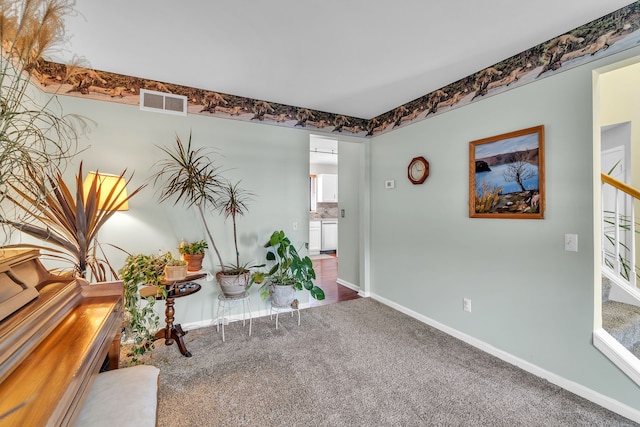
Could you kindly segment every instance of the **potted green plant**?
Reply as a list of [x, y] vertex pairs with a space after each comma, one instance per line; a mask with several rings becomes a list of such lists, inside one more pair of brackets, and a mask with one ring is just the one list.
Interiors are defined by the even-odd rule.
[[266, 260], [274, 264], [267, 273], [261, 272], [254, 272], [252, 276], [252, 283], [262, 284], [260, 294], [264, 299], [271, 295], [273, 305], [277, 307], [289, 307], [293, 303], [295, 290], [307, 289], [315, 300], [323, 300], [326, 296], [321, 288], [314, 284], [312, 280], [316, 278], [315, 272], [311, 259], [307, 256], [301, 258], [297, 250], [283, 231], [274, 231], [269, 240], [264, 246], [266, 250]]
[[[159, 162], [160, 169], [153, 177], [154, 185], [162, 183], [159, 201], [163, 201], [174, 198], [174, 204], [181, 202], [188, 207], [195, 206], [198, 210], [210, 244], [214, 251], [218, 262], [219, 271], [216, 275], [221, 286], [222, 291], [229, 297], [243, 292], [247, 288], [250, 277], [249, 271], [253, 266], [240, 263], [237, 241], [237, 218], [245, 214], [248, 209], [248, 203], [254, 195], [239, 187], [239, 183], [231, 183], [223, 177], [218, 166], [213, 162], [213, 152], [207, 152], [202, 148], [196, 149], [192, 148], [192, 135], [190, 134], [186, 146], [177, 135], [176, 144], [173, 148], [161, 147], [167, 158]], [[207, 223], [205, 213], [207, 209], [218, 210], [227, 218], [231, 218], [233, 223], [233, 233], [236, 256], [235, 263], [225, 264], [218, 249], [212, 233]], [[233, 282], [232, 289], [227, 290], [227, 278]]]
[[164, 276], [165, 280], [170, 281], [176, 281], [184, 279], [187, 275], [188, 271], [188, 266], [186, 261], [179, 259], [172, 259], [167, 262], [164, 268]]
[[[38, 195], [33, 201], [40, 202], [51, 189], [39, 185], [64, 170], [76, 154], [79, 133], [89, 124], [83, 117], [73, 114], [64, 114], [53, 96], [49, 98], [32, 95], [33, 79], [39, 76], [36, 65], [41, 61], [43, 52], [55, 50], [65, 41], [65, 17], [74, 13], [74, 2], [67, 0], [56, 1], [37, 0], [28, 2], [2, 2], [0, 9], [0, 33], [2, 44], [0, 66], [0, 96], [1, 100], [0, 127], [0, 189], [7, 190], [0, 193], [0, 204], [4, 205], [5, 198], [11, 194], [9, 187], [14, 186], [27, 189], [29, 193]], [[5, 209], [0, 210], [0, 218], [17, 223], [30, 223], [39, 213], [33, 203], [29, 211]], [[4, 243], [10, 239], [12, 224], [5, 228], [6, 221], [1, 224], [5, 232]]]
[[216, 273], [216, 279], [224, 295], [231, 298], [236, 297], [240, 295], [247, 290], [250, 282], [250, 270], [261, 266], [251, 266], [247, 263], [241, 265], [237, 237], [237, 218], [243, 216], [248, 210], [248, 202], [253, 199], [254, 194], [244, 189], [239, 186], [240, 182], [232, 183], [226, 180], [221, 187], [222, 195], [217, 199], [219, 212], [224, 215], [225, 220], [231, 218], [233, 226], [233, 237], [235, 252], [235, 263], [224, 265], [222, 269]]
[[[163, 255], [131, 254], [126, 258], [124, 266], [117, 272], [124, 285], [125, 315], [123, 341], [133, 344], [127, 355], [131, 357], [131, 363], [137, 363], [137, 358], [153, 347], [153, 342], [155, 338], [155, 333], [159, 325], [159, 317], [153, 309], [156, 301], [156, 296], [166, 297], [166, 289], [160, 284], [164, 278], [165, 267], [174, 260], [170, 252]], [[140, 289], [147, 285], [157, 289], [144, 299], [140, 294]]]
[[[115, 277], [115, 273], [106, 257], [101, 258], [97, 256], [98, 248], [97, 236], [100, 229], [115, 213], [119, 208], [142, 189], [144, 185], [137, 188], [125, 197], [121, 197], [122, 190], [112, 190], [102, 198], [102, 206], [98, 206], [101, 199], [102, 186], [97, 174], [86, 189], [83, 184], [83, 171], [81, 162], [75, 180], [76, 191], [72, 191], [67, 185], [60, 174], [49, 176], [43, 181], [35, 171], [27, 170], [30, 184], [8, 183], [5, 191], [0, 191], [0, 195], [13, 205], [15, 212], [22, 212], [29, 221], [18, 221], [0, 217], [0, 222], [46, 243], [38, 245], [9, 245], [4, 247], [26, 246], [33, 247], [44, 251], [57, 259], [70, 262], [74, 268], [74, 276], [86, 278], [89, 270], [95, 281], [107, 281], [107, 268]], [[44, 196], [40, 195], [40, 191], [45, 191]], [[32, 185], [39, 189], [34, 191]], [[125, 171], [119, 177], [124, 177]]]
[[210, 243], [222, 268], [223, 264], [221, 256], [207, 222], [205, 213], [209, 209], [215, 209], [221, 190], [222, 178], [219, 168], [211, 158], [213, 154], [204, 150], [204, 148], [192, 149], [192, 137], [191, 132], [186, 146], [177, 134], [175, 147], [159, 147], [168, 156], [157, 163], [159, 169], [153, 176], [153, 185], [160, 185], [159, 202], [174, 199], [174, 205], [181, 202], [187, 207], [196, 206]]
[[201, 269], [205, 251], [208, 247], [207, 241], [203, 240], [193, 242], [189, 243], [185, 242], [181, 243], [178, 249], [184, 260], [187, 264], [188, 271], [197, 271]]

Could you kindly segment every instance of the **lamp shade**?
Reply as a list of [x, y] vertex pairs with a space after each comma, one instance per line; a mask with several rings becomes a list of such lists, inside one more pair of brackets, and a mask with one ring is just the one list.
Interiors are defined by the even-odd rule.
[[[122, 176], [92, 172], [89, 172], [83, 183], [84, 193], [87, 194], [90, 189], [93, 182], [97, 176], [98, 182], [98, 188], [100, 193], [100, 197], [98, 203], [98, 209], [104, 210], [106, 199], [113, 190], [112, 201], [115, 197], [115, 203], [109, 203], [115, 206], [127, 198], [126, 181]], [[128, 210], [128, 203], [126, 201], [116, 210], [123, 211]]]

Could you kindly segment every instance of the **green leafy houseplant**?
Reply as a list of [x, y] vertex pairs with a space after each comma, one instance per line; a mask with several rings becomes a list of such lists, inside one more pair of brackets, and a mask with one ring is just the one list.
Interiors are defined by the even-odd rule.
[[189, 271], [197, 271], [202, 269], [202, 263], [204, 256], [205, 249], [209, 247], [204, 239], [196, 242], [186, 243], [182, 242], [178, 248], [179, 252], [183, 255], [184, 260], [187, 262]]
[[224, 266], [222, 272], [229, 275], [247, 273], [249, 269], [257, 266], [248, 267], [248, 264], [241, 265], [237, 237], [237, 218], [242, 216], [248, 212], [248, 203], [252, 200], [255, 195], [239, 186], [240, 182], [234, 183], [227, 181], [221, 185], [221, 195], [217, 201], [219, 211], [224, 215], [225, 219], [231, 218], [233, 226], [233, 236], [235, 252], [235, 263]]
[[188, 273], [188, 264], [186, 261], [179, 259], [170, 259], [166, 264], [164, 268], [164, 276], [165, 280], [170, 281], [175, 281], [184, 279]]
[[208, 245], [205, 240], [196, 241], [196, 242], [181, 244], [178, 249], [180, 254], [185, 255], [194, 255], [203, 254], [208, 247]]
[[180, 259], [173, 259], [173, 258], [167, 262], [166, 265], [167, 266], [184, 266], [188, 264], [184, 261]]
[[255, 272], [252, 276], [252, 282], [262, 284], [260, 293], [263, 298], [269, 297], [270, 291], [269, 286], [291, 286], [297, 290], [305, 289], [309, 291], [312, 297], [319, 301], [325, 298], [324, 290], [314, 284], [312, 280], [316, 278], [315, 271], [311, 259], [307, 256], [301, 258], [289, 238], [285, 235], [284, 231], [274, 231], [269, 240], [264, 246], [267, 250], [266, 255], [266, 260], [274, 263], [270, 270], [266, 273], [262, 272]]
[[[162, 183], [161, 192], [159, 198], [160, 202], [170, 199], [174, 199], [174, 204], [181, 202], [188, 207], [195, 206], [197, 207], [209, 241], [216, 255], [220, 270], [218, 275], [240, 275], [248, 272], [250, 268], [257, 267], [246, 264], [241, 264], [237, 240], [237, 219], [248, 212], [248, 203], [253, 198], [254, 194], [240, 187], [239, 183], [232, 183], [223, 177], [218, 166], [212, 161], [214, 152], [208, 152], [201, 148], [196, 149], [192, 148], [192, 135], [190, 134], [186, 146], [177, 135], [176, 144], [173, 148], [161, 147], [167, 158], [159, 162], [160, 169], [153, 177], [154, 185]], [[224, 263], [206, 219], [205, 212], [208, 210], [217, 210], [227, 218], [231, 218], [233, 225], [233, 232], [235, 252], [235, 262], [228, 264]]]
[[219, 168], [211, 159], [212, 154], [207, 152], [202, 148], [192, 150], [192, 135], [190, 134], [186, 146], [177, 134], [175, 147], [159, 147], [168, 156], [158, 163], [159, 169], [153, 176], [154, 185], [161, 185], [159, 200], [161, 202], [174, 198], [174, 205], [181, 202], [187, 207], [196, 206], [208, 237], [221, 267], [223, 266], [222, 258], [207, 223], [205, 213], [207, 209], [214, 209], [217, 205], [216, 201], [220, 194], [222, 181]]
[[233, 226], [233, 237], [235, 252], [235, 263], [230, 264], [223, 266], [222, 270], [216, 273], [216, 278], [224, 295], [233, 298], [239, 296], [248, 289], [251, 283], [250, 270], [264, 266], [265, 265], [250, 265], [249, 263], [241, 264], [237, 238], [237, 219], [245, 214], [248, 210], [248, 202], [253, 199], [254, 194], [244, 189], [239, 186], [240, 182], [234, 184], [227, 180], [221, 187], [222, 193], [218, 200], [218, 211], [225, 216], [225, 220], [231, 218]]
[[125, 327], [124, 340], [132, 342], [132, 347], [127, 356], [132, 357], [131, 362], [137, 363], [140, 356], [153, 347], [153, 342], [155, 338], [154, 332], [158, 329], [159, 318], [153, 309], [156, 299], [153, 295], [146, 298], [141, 298], [139, 292], [140, 286], [146, 285], [157, 287], [157, 293], [166, 298], [166, 290], [161, 284], [163, 277], [164, 267], [169, 264], [183, 261], [173, 259], [171, 252], [160, 256], [141, 254], [132, 254], [127, 257], [124, 265], [118, 272], [121, 279], [124, 283], [125, 315]]

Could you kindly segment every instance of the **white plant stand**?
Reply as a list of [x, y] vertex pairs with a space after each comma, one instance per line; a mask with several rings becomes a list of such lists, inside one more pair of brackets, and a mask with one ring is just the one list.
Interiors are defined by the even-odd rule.
[[290, 312], [292, 317], [294, 316], [294, 312], [297, 313], [297, 323], [300, 327], [300, 312], [298, 302], [296, 299], [292, 304], [288, 306], [281, 306], [271, 303], [270, 316], [270, 320], [272, 320], [275, 313], [276, 321], [276, 331], [278, 328], [278, 317], [281, 312]]
[[216, 317], [216, 328], [218, 332], [222, 331], [222, 340], [225, 341], [225, 334], [224, 330], [225, 322], [225, 314], [229, 315], [231, 307], [238, 302], [242, 303], [243, 315], [243, 327], [246, 326], [247, 316], [249, 323], [249, 336], [251, 336], [252, 330], [252, 319], [250, 303], [250, 294], [246, 291], [236, 297], [227, 297], [222, 293], [218, 295], [218, 303]]

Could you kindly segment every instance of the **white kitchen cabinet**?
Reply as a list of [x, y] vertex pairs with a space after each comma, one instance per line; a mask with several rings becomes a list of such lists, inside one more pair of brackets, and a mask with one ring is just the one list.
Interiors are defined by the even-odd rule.
[[337, 250], [338, 246], [338, 225], [337, 220], [322, 220], [321, 246], [321, 250], [324, 251], [333, 250]]
[[334, 174], [319, 174], [317, 178], [317, 201], [322, 203], [323, 202], [338, 202], [338, 175]]
[[309, 246], [308, 250], [310, 255], [316, 255], [320, 253], [322, 240], [321, 239], [321, 220], [311, 220], [309, 223]]

